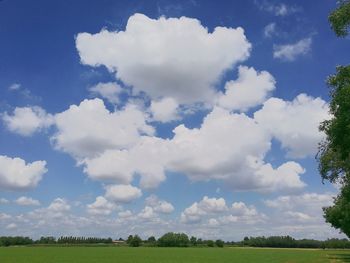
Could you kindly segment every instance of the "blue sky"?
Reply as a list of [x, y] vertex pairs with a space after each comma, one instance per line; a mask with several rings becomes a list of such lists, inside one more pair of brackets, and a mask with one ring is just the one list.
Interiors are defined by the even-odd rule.
[[125, 237], [129, 234], [158, 235], [168, 231], [183, 231], [195, 236], [238, 240], [247, 235], [287, 235], [322, 239], [340, 235], [323, 221], [321, 207], [330, 204], [337, 191], [336, 185], [322, 184], [315, 159], [317, 144], [325, 136], [317, 130], [318, 122], [328, 118], [328, 91], [324, 80], [334, 72], [336, 65], [347, 63], [346, 51], [350, 40], [336, 38], [329, 26], [327, 16], [336, 5], [330, 0], [314, 3], [310, 1], [104, 1], [75, 1], [71, 3], [52, 1], [5, 1], [0, 1], [0, 226], [0, 235], [86, 235]]

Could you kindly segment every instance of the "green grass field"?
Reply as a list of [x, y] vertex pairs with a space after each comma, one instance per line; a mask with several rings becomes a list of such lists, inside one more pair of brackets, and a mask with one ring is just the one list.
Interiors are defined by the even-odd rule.
[[350, 251], [336, 250], [319, 250], [285, 249], [265, 249], [243, 248], [152, 248], [141, 247], [139, 248], [117, 247], [10, 247], [8, 248], [0, 248], [0, 262], [3, 263], [113, 263], [195, 263], [247, 263], [254, 262], [264, 263], [284, 262], [292, 263], [301, 262], [305, 263], [320, 262], [350, 262]]

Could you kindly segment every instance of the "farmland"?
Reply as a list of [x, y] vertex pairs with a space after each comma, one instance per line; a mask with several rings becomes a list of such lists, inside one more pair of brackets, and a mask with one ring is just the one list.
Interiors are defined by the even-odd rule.
[[301, 249], [280, 249], [258, 248], [231, 248], [227, 247], [223, 248], [153, 248], [141, 247], [137, 248], [123, 247], [11, 247], [7, 248], [0, 248], [0, 263], [49, 263], [110, 263], [114, 262], [123, 263], [185, 263], [233, 263], [248, 263], [253, 262], [268, 263], [280, 262], [299, 263], [308, 263], [313, 262], [317, 263], [328, 262], [350, 262], [350, 250], [323, 250]]

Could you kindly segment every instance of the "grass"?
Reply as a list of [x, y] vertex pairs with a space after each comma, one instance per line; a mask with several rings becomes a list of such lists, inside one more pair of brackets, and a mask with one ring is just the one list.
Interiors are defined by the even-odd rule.
[[152, 248], [142, 247], [138, 248], [120, 247], [11, 247], [7, 248], [0, 248], [0, 262], [3, 263], [142, 263], [243, 263], [257, 262], [262, 263], [279, 263], [283, 262], [290, 263], [295, 263], [350, 262], [350, 250], [318, 250], [296, 249], [265, 249], [243, 248]]

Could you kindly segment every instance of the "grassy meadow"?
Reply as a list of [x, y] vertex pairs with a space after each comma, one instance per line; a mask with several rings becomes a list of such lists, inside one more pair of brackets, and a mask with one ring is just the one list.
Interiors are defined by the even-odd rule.
[[120, 247], [10, 247], [6, 248], [0, 248], [0, 262], [3, 263], [120, 263], [204, 263], [248, 263], [252, 262], [267, 263], [278, 263], [282, 262], [291, 263], [302, 263], [343, 262], [350, 262], [350, 250], [322, 250], [300, 249], [280, 249], [258, 248], [156, 248], [138, 247], [140, 248]]

